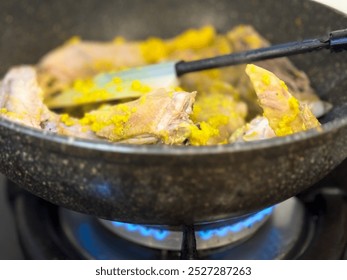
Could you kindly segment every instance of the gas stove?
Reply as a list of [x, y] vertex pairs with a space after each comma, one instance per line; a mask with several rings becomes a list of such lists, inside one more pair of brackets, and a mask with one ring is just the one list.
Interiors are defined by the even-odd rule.
[[0, 216], [4, 225], [0, 231], [0, 259], [347, 259], [347, 180], [343, 177], [347, 166], [347, 160], [328, 176], [305, 192], [276, 205], [245, 216], [211, 223], [178, 227], [143, 225], [138, 225], [100, 219], [56, 206], [34, 196], [12, 183], [5, 180], [0, 180]]

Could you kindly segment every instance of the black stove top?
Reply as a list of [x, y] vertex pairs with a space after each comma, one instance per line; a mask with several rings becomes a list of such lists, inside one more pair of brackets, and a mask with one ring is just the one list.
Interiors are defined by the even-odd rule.
[[104, 220], [60, 208], [30, 194], [0, 176], [0, 217], [3, 223], [0, 232], [0, 259], [172, 259], [187, 258], [210, 259], [347, 259], [347, 178], [343, 175], [347, 167], [347, 160], [325, 178], [307, 191], [278, 205], [233, 221], [198, 227], [178, 229], [128, 224]]
[[0, 230], [0, 260], [7, 259], [23, 259], [24, 257], [22, 250], [21, 250], [16, 231], [15, 222], [12, 212], [10, 208], [10, 204], [7, 198], [6, 190], [6, 179], [0, 175], [0, 219], [3, 224]]

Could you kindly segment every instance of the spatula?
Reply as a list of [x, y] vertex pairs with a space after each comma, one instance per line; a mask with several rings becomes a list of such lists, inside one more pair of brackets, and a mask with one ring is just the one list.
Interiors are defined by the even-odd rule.
[[199, 60], [187, 62], [183, 61], [162, 63], [116, 72], [102, 73], [96, 76], [92, 80], [92, 86], [87, 92], [76, 89], [76, 87], [67, 90], [47, 100], [46, 103], [50, 108], [61, 108], [92, 103], [123, 99], [128, 98], [136, 98], [155, 88], [166, 87], [175, 87], [178, 82], [178, 77], [185, 74], [204, 70], [248, 63], [253, 62], [305, 53], [317, 50], [329, 49], [333, 52], [338, 52], [343, 50], [347, 50], [347, 29], [331, 31], [327, 36], [319, 39], [310, 39], [275, 45], [269, 47], [257, 49]]

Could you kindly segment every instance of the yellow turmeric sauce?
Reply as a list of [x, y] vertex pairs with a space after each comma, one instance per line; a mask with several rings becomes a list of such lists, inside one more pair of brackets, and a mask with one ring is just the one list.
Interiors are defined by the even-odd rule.
[[75, 123], [71, 117], [67, 114], [63, 114], [59, 116], [61, 117], [60, 118], [63, 123], [67, 126], [73, 126]]
[[219, 135], [219, 130], [211, 126], [209, 123], [205, 122], [201, 122], [199, 126], [199, 127], [192, 125], [191, 128], [191, 134], [189, 138], [191, 144], [195, 146], [198, 146], [207, 145], [208, 141], [213, 137]]
[[114, 124], [114, 128], [113, 135], [120, 137], [124, 134], [123, 133], [129, 119], [132, 113], [136, 112], [136, 108], [130, 108], [124, 104], [119, 104], [117, 107], [117, 114], [110, 115], [110, 111], [106, 109], [103, 114], [103, 108], [101, 108], [98, 114], [87, 113], [80, 121], [80, 124], [85, 125], [90, 125], [92, 132], [98, 132], [107, 127]]
[[16, 119], [21, 120], [25, 119], [27, 117], [23, 114], [19, 113], [10, 111], [6, 108], [1, 108], [0, 110], [0, 114], [12, 119]]
[[189, 50], [198, 50], [204, 48], [208, 46], [212, 43], [216, 36], [216, 32], [212, 26], [206, 26], [200, 29], [190, 29], [178, 36], [173, 39], [168, 41], [155, 37], [150, 38], [140, 43], [141, 52], [144, 58], [147, 63], [156, 63], [164, 59], [174, 52], [176, 51]]

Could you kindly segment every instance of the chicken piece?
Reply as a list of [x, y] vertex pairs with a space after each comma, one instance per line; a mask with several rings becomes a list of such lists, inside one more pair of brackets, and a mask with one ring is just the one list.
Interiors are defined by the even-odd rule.
[[246, 68], [246, 72], [250, 79], [253, 85], [257, 95], [259, 103], [263, 110], [263, 116], [267, 118], [270, 126], [274, 131], [277, 136], [283, 136], [310, 129], [315, 128], [320, 126], [320, 124], [309, 108], [307, 104], [301, 103], [294, 97], [290, 94], [286, 84], [272, 73], [260, 67], [253, 65], [248, 65]]
[[11, 120], [27, 126], [65, 135], [87, 138], [91, 139], [95, 139], [96, 137], [91, 131], [80, 125], [76, 119], [69, 127], [61, 121], [61, 116], [50, 111], [43, 102], [43, 92], [38, 84], [36, 71], [34, 67], [30, 66], [19, 66], [11, 69], [5, 76], [3, 81], [0, 86], [0, 115]]
[[13, 121], [18, 122], [24, 125], [40, 129], [41, 117], [45, 105], [42, 103], [43, 93], [37, 82], [36, 76], [36, 72], [32, 66], [21, 66], [12, 68], [5, 76], [1, 84], [0, 91], [0, 110], [1, 115]]
[[263, 140], [271, 138], [276, 137], [276, 135], [272, 128], [270, 127], [268, 119], [262, 116], [259, 116], [255, 118], [250, 122], [236, 130], [232, 135], [229, 140], [230, 143], [237, 142], [241, 142], [245, 141], [247, 142], [252, 141]]
[[93, 76], [100, 72], [118, 70], [127, 67], [132, 67], [144, 65], [144, 60], [138, 43], [124, 43], [106, 42], [108, 43], [74, 41], [66, 44], [51, 51], [42, 58], [38, 65], [40, 76], [40, 84], [47, 90], [47, 95], [52, 94], [65, 88], [71, 84], [74, 80], [88, 78]]
[[[308, 104], [308, 105], [316, 117], [320, 117], [330, 110], [331, 105], [326, 102], [321, 101], [312, 88], [309, 80], [306, 74], [295, 67], [288, 58], [277, 58], [279, 59], [267, 60], [255, 63], [255, 64], [272, 72], [282, 80], [285, 82], [293, 96], [299, 100], [300, 102]], [[253, 27], [241, 25], [235, 28], [228, 33], [227, 36], [234, 52], [238, 52], [270, 46], [270, 43], [255, 31]], [[224, 77], [232, 83], [240, 93], [240, 94], [247, 102], [253, 115], [260, 112], [260, 108], [253, 105], [256, 98], [256, 96], [247, 76], [244, 73], [245, 66], [240, 66], [225, 68]]]
[[91, 130], [89, 126], [81, 124], [79, 121], [79, 119], [71, 117], [66, 114], [59, 115], [51, 111], [44, 109], [45, 113], [42, 115], [41, 122], [41, 128], [45, 131], [49, 131], [49, 132], [72, 137], [88, 139], [94, 140], [99, 138]]
[[88, 113], [82, 118], [81, 123], [89, 125], [96, 135], [114, 142], [137, 144], [153, 144], [157, 143], [172, 144], [181, 144], [188, 138], [193, 124], [189, 118], [189, 114], [191, 114], [196, 92], [191, 93], [185, 92], [170, 92], [164, 89], [159, 89], [141, 97], [140, 99], [130, 102], [112, 106], [105, 106], [100, 109]]
[[234, 133], [230, 139], [230, 142], [239, 141], [249, 141], [265, 139], [277, 136], [284, 136], [306, 130], [320, 127], [320, 124], [309, 108], [307, 104], [301, 103], [294, 97], [290, 94], [286, 85], [283, 81], [278, 78], [272, 73], [260, 67], [253, 65], [247, 65], [246, 70], [247, 75], [249, 76], [257, 95], [260, 107], [263, 109], [263, 117], [258, 117], [248, 124]]

